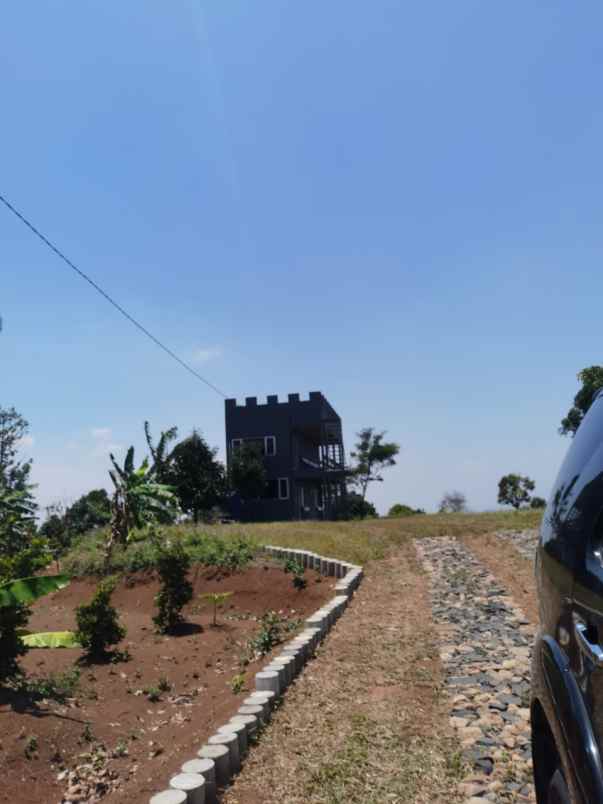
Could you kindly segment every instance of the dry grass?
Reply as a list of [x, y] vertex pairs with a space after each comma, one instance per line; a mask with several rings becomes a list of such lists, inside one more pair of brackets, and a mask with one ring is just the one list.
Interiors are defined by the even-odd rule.
[[244, 767], [243, 772], [226, 795], [224, 804], [384, 804], [425, 804], [437, 801], [456, 802], [454, 788], [463, 771], [456, 746], [447, 732], [436, 631], [431, 621], [427, 579], [418, 563], [412, 541], [406, 540], [395, 555], [372, 565], [351, 606], [319, 652], [318, 660], [310, 664], [287, 694], [283, 704]]
[[534, 626], [538, 626], [538, 600], [535, 575], [533, 562], [524, 557], [513, 544], [493, 534], [488, 534], [482, 537], [466, 534], [461, 538], [464, 543], [510, 593], [516, 603]]
[[209, 532], [223, 536], [235, 533], [245, 535], [259, 542], [309, 549], [322, 554], [361, 564], [388, 556], [395, 547], [414, 538], [441, 536], [481, 535], [498, 530], [521, 530], [539, 527], [542, 511], [525, 510], [520, 512], [506, 511], [488, 513], [443, 515], [439, 514], [419, 515], [401, 518], [384, 518], [345, 522], [322, 522], [318, 521], [244, 524], [203, 527]]

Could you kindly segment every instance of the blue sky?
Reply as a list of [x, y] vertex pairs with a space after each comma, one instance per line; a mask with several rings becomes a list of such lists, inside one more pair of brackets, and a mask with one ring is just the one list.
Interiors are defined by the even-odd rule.
[[[370, 494], [382, 512], [396, 500], [433, 510], [445, 490], [459, 488], [475, 510], [496, 507], [496, 481], [507, 471], [528, 473], [546, 497], [567, 443], [556, 430], [577, 389], [576, 372], [601, 360], [603, 109], [600, 97], [603, 11], [597, 2], [421, 2], [198, 2], [67, 2], [42, 0], [4, 8], [0, 39], [2, 192], [126, 308], [227, 394], [237, 396], [322, 390], [343, 418], [348, 449], [358, 428], [374, 424], [403, 446], [398, 465]], [[223, 402], [149, 343], [7, 212], [0, 209], [0, 405], [14, 405], [29, 419], [39, 500], [71, 499], [106, 480], [108, 449], [142, 444], [142, 421], [148, 417], [155, 431], [176, 424], [184, 436], [195, 425], [223, 452]]]

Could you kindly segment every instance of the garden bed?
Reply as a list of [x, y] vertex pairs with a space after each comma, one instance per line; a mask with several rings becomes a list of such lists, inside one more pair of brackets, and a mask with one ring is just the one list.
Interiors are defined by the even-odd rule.
[[[232, 573], [196, 565], [189, 575], [194, 588], [194, 600], [185, 608], [186, 622], [177, 634], [161, 636], [155, 632], [152, 620], [158, 584], [152, 572], [141, 572], [123, 578], [117, 585], [112, 599], [128, 632], [119, 650], [130, 655], [125, 660], [89, 665], [81, 662], [82, 653], [79, 649], [31, 650], [21, 662], [29, 680], [39, 679], [38, 696], [0, 689], [0, 771], [3, 777], [0, 800], [15, 804], [56, 804], [62, 800], [90, 802], [92, 789], [108, 804], [127, 800], [134, 804], [147, 802], [152, 793], [163, 786], [166, 774], [191, 757], [217, 727], [228, 720], [253, 688], [253, 676], [266, 660], [254, 657], [249, 644], [262, 630], [261, 618], [269, 611], [277, 612], [285, 636], [333, 595], [335, 581], [307, 571], [308, 587], [298, 592], [292, 585], [292, 576], [270, 561], [257, 561], [244, 570]], [[61, 630], [74, 628], [74, 607], [91, 599], [97, 581], [80, 577], [64, 589], [39, 601], [30, 620], [30, 630]], [[218, 617], [219, 627], [213, 627], [210, 606], [199, 597], [206, 592], [233, 592]], [[63, 683], [64, 701], [46, 695], [52, 691], [43, 680], [54, 677]], [[77, 781], [71, 772], [82, 765]]]

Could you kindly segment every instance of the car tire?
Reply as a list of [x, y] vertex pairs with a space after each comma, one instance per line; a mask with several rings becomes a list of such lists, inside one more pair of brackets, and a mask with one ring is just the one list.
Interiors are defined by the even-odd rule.
[[562, 770], [558, 768], [553, 775], [549, 784], [547, 796], [547, 804], [571, 804], [569, 792], [566, 781], [563, 775]]

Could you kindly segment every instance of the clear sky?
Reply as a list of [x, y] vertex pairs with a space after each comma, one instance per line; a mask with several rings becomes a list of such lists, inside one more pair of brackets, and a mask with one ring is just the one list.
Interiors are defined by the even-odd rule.
[[[309, 2], [276, 1], [42, 0], [5, 5], [0, 31], [1, 151], [0, 190], [127, 309], [231, 397], [322, 390], [342, 416], [348, 449], [359, 427], [373, 425], [403, 445], [399, 463], [370, 494], [381, 511], [397, 501], [433, 510], [445, 490], [461, 489], [475, 510], [496, 507], [496, 481], [509, 470], [529, 474], [546, 497], [567, 443], [556, 430], [578, 387], [575, 375], [584, 366], [601, 362], [603, 107], [601, 102], [603, 9], [599, 2], [445, 0], [414, 3], [397, 0]], [[155, 432], [176, 424], [183, 436], [196, 426], [223, 452], [223, 401], [155, 348], [5, 210], [0, 207], [0, 405], [14, 405], [30, 420], [32, 439], [24, 453], [33, 457], [40, 502], [73, 498], [107, 480], [108, 449], [143, 444], [142, 420], [149, 419]]]

